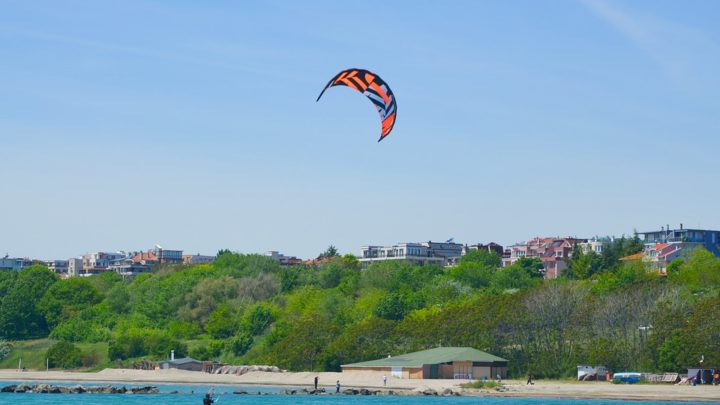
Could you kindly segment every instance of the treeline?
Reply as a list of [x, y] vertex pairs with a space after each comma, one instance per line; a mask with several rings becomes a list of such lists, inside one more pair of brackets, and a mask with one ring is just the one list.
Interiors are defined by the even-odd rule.
[[284, 268], [269, 258], [224, 251], [212, 265], [164, 266], [125, 283], [116, 273], [62, 280], [41, 266], [0, 274], [0, 338], [12, 340], [48, 337], [65, 342], [108, 342], [110, 359], [166, 358], [172, 349], [177, 357], [185, 355], [240, 364], [271, 364], [292, 370], [337, 370], [343, 364], [438, 346], [470, 346], [510, 359], [510, 374], [556, 377], [572, 375], [577, 364], [603, 364], [614, 370], [681, 371], [704, 355], [706, 364], [720, 364], [720, 294], [720, 260], [705, 250], [698, 250], [685, 262], [674, 262], [666, 278], [650, 271], [640, 262], [621, 263], [618, 259], [643, 247], [634, 240], [616, 240], [602, 255], [576, 253], [565, 278], [544, 281], [538, 259], [523, 259], [503, 269], [497, 256], [480, 250], [463, 257], [458, 266], [446, 269], [433, 266], [418, 267], [402, 262], [377, 263], [362, 271], [356, 257], [327, 255], [331, 260], [323, 266], [295, 266]]

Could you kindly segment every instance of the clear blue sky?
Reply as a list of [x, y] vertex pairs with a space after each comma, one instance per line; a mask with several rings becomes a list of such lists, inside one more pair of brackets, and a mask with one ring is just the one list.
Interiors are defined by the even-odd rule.
[[[465, 243], [496, 241], [505, 244], [541, 235], [593, 236], [655, 229], [664, 224], [720, 228], [718, 179], [720, 135], [720, 3], [716, 1], [531, 1], [409, 2], [352, 2], [42, 1], [1, 3], [0, 24], [0, 255], [65, 258], [95, 250], [146, 249], [154, 244], [209, 254], [222, 247], [247, 253], [274, 250], [304, 257], [314, 256], [332, 242], [343, 252], [357, 253], [361, 245], [454, 238]], [[315, 98], [330, 77], [346, 67], [366, 68], [383, 76], [398, 99], [398, 121], [392, 134], [378, 145], [380, 122], [370, 101], [346, 88], [331, 88], [317, 104]]]

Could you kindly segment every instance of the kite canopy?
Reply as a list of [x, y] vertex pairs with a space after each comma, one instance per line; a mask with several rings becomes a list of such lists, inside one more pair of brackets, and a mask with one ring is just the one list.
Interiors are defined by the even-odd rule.
[[348, 69], [342, 71], [332, 78], [324, 88], [316, 100], [318, 101], [327, 89], [334, 86], [347, 86], [363, 93], [376, 107], [380, 115], [382, 124], [380, 137], [378, 142], [384, 139], [392, 130], [395, 122], [397, 107], [395, 98], [393, 93], [385, 81], [375, 74], [367, 70], [361, 69]]

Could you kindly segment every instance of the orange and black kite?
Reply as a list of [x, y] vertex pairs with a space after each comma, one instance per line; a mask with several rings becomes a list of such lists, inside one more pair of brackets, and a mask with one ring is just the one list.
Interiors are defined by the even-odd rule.
[[391, 131], [395, 123], [397, 107], [395, 98], [393, 93], [385, 81], [382, 80], [378, 75], [363, 69], [348, 69], [342, 71], [330, 80], [318, 97], [316, 101], [319, 101], [325, 91], [331, 87], [341, 85], [349, 87], [361, 92], [374, 104], [380, 114], [382, 125], [380, 137], [378, 142], [384, 139]]

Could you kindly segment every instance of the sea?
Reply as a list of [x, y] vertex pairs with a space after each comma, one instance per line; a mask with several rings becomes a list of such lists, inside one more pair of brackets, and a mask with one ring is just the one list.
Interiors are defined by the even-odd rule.
[[[242, 386], [215, 386], [214, 395], [216, 405], [249, 404], [269, 405], [294, 404], [395, 405], [457, 405], [468, 404], [491, 405], [609, 405], [630, 404], [655, 405], [688, 404], [682, 401], [652, 401], [598, 400], [555, 398], [509, 398], [465, 397], [374, 396], [312, 395], [284, 395], [279, 392], [295, 387], [278, 388], [274, 387]], [[205, 394], [210, 390], [212, 386], [200, 385], [186, 385], [152, 384], [160, 389], [160, 394], [72, 394], [0, 393], [0, 404], [85, 405], [146, 405], [150, 404], [187, 405], [201, 405]], [[85, 387], [107, 385], [130, 388], [147, 385], [112, 383], [84, 383], [41, 381], [23, 382], [30, 385], [41, 383], [70, 386], [79, 384]], [[21, 382], [0, 381], [0, 387]], [[248, 393], [239, 395], [232, 392], [242, 390]]]

